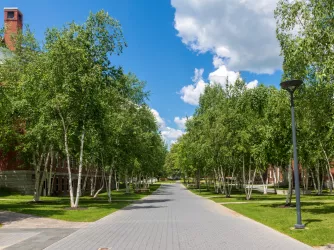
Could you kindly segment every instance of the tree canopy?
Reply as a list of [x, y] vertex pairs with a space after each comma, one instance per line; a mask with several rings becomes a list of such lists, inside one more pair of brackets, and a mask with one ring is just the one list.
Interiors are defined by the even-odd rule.
[[[166, 150], [163, 140], [159, 133], [157, 123], [146, 103], [148, 94], [144, 89], [145, 83], [131, 73], [125, 74], [122, 68], [112, 65], [111, 57], [121, 54], [126, 45], [119, 22], [103, 11], [91, 13], [84, 24], [71, 23], [59, 29], [55, 28], [46, 30], [44, 46], [40, 46], [29, 29], [14, 36], [16, 50], [11, 57], [5, 59], [0, 68], [0, 96], [0, 107], [4, 106], [0, 120], [1, 149], [14, 145], [13, 140], [17, 141], [16, 149], [27, 165], [34, 167], [36, 178], [34, 200], [38, 202], [42, 186], [50, 167], [50, 160], [56, 151], [65, 159], [68, 173], [70, 199], [72, 207], [78, 207], [82, 189], [82, 173], [90, 168], [99, 169], [103, 176], [109, 175], [109, 189], [112, 174], [117, 172], [122, 175], [133, 175], [137, 173], [153, 177], [162, 167]], [[72, 177], [74, 168], [78, 170], [76, 181], [76, 195], [74, 191]], [[22, 131], [14, 129], [18, 126]]]

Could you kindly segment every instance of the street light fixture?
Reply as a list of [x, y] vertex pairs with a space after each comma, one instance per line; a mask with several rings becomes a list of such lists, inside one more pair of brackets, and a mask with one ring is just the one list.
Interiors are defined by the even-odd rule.
[[292, 125], [292, 134], [293, 146], [294, 164], [294, 168], [295, 190], [296, 200], [297, 220], [297, 224], [294, 225], [295, 229], [304, 229], [305, 225], [302, 224], [301, 215], [300, 194], [299, 174], [298, 163], [297, 151], [296, 132], [295, 124], [294, 105], [294, 97], [293, 95], [295, 91], [298, 87], [302, 85], [303, 82], [300, 80], [289, 80], [291, 81], [286, 81], [281, 83], [281, 88], [287, 90], [290, 94], [291, 107]]

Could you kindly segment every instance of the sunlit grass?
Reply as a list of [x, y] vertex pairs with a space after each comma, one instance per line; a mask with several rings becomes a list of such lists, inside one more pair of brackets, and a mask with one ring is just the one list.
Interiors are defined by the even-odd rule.
[[224, 206], [257, 221], [275, 229], [296, 239], [312, 246], [320, 246], [334, 243], [334, 204], [318, 202], [318, 203], [302, 202], [301, 206], [302, 216], [302, 220], [308, 229], [302, 230], [294, 230], [293, 227], [296, 222], [296, 207], [290, 207], [286, 208], [276, 204], [228, 204]]
[[[51, 218], [69, 221], [84, 222], [90, 222], [95, 221], [128, 205], [132, 202], [126, 200], [138, 200], [152, 193], [145, 193], [135, 194], [136, 193], [125, 194], [125, 190], [121, 190], [119, 191], [112, 191], [112, 199], [116, 201], [109, 203], [108, 201], [107, 194], [105, 193], [100, 194], [97, 199], [87, 196], [81, 197], [79, 202], [80, 210], [69, 210], [70, 204], [69, 197], [41, 197], [42, 202], [33, 204], [31, 195], [8, 195], [0, 197], [0, 210], [3, 210], [33, 215]], [[154, 184], [149, 186], [151, 191], [152, 192], [159, 188], [160, 184]]]

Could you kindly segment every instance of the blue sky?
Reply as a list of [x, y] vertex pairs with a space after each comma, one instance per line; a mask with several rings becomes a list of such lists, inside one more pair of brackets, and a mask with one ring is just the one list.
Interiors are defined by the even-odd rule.
[[[224, 79], [224, 72], [233, 77], [237, 71], [241, 72], [241, 77], [247, 82], [257, 81], [264, 84], [278, 86], [281, 76], [279, 53], [270, 53], [277, 50], [277, 45], [274, 40], [272, 31], [267, 37], [267, 29], [272, 30], [272, 25], [268, 27], [268, 21], [262, 17], [272, 18], [272, 10], [277, 0], [249, 0], [244, 2], [255, 2], [259, 9], [254, 9], [253, 5], [236, 4], [234, 0], [212, 0], [208, 1], [182, 0], [100, 0], [96, 1], [86, 0], [59, 0], [55, 1], [47, 0], [1, 0], [2, 7], [18, 7], [24, 15], [24, 23], [29, 25], [35, 34], [38, 40], [42, 41], [44, 32], [48, 27], [59, 27], [68, 22], [74, 21], [80, 23], [84, 22], [90, 11], [95, 12], [101, 9], [108, 11], [110, 15], [120, 21], [128, 47], [121, 56], [112, 58], [114, 64], [123, 66], [125, 71], [135, 73], [138, 78], [147, 82], [147, 89], [151, 93], [149, 103], [150, 107], [154, 110], [166, 138], [170, 142], [175, 140], [181, 133], [183, 117], [192, 115], [196, 107], [195, 101], [185, 102], [187, 93], [192, 98], [197, 94], [193, 91], [201, 91], [199, 83], [208, 84], [210, 80], [209, 74], [216, 71], [216, 80]], [[235, 17], [235, 13], [226, 11], [235, 8], [244, 18]], [[197, 78], [193, 82], [195, 69], [198, 69]], [[193, 85], [182, 93], [181, 88]], [[175, 117], [180, 117], [178, 124], [174, 123]], [[216, 67], [212, 64], [215, 56], [216, 60]], [[3, 21], [3, 11], [0, 16]], [[248, 35], [248, 29], [252, 32]], [[230, 58], [228, 62], [224, 59]]]

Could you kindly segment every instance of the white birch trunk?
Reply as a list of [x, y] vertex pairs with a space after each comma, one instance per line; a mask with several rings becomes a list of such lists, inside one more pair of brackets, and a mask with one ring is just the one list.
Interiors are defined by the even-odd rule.
[[275, 167], [273, 167], [274, 170], [273, 171], [274, 184], [274, 188], [276, 194], [277, 192], [277, 179], [276, 174]]
[[97, 175], [98, 171], [98, 167], [97, 167], [95, 172], [94, 179], [92, 175], [91, 180], [91, 187], [90, 196], [93, 196], [95, 192], [96, 184]]
[[316, 165], [316, 175], [318, 190], [317, 195], [321, 195], [322, 193], [322, 184], [320, 178], [320, 167], [318, 162]]
[[101, 172], [102, 172], [102, 179], [101, 177], [102, 183], [100, 189], [99, 188], [95, 194], [94, 194], [93, 198], [96, 198], [99, 193], [103, 190], [105, 183], [105, 176], [103, 168]]
[[322, 194], [323, 187], [324, 181], [324, 170], [325, 169], [321, 168], [322, 172], [320, 189], [321, 193], [319, 194]]
[[311, 176], [314, 188], [314, 191], [317, 192], [318, 192], [318, 189], [317, 184], [314, 177], [313, 171], [311, 171]]
[[119, 183], [120, 175], [117, 179], [117, 173], [115, 169], [115, 179], [116, 191], [119, 191]]
[[222, 168], [221, 166], [220, 168], [220, 177], [221, 183], [222, 189], [221, 187], [222, 194], [225, 194], [226, 196], [226, 182], [223, 169]]
[[35, 170], [35, 181], [34, 194], [33, 201], [36, 202], [40, 201], [39, 183], [40, 179], [40, 168], [44, 157], [44, 153], [42, 153], [38, 162], [36, 162], [36, 156], [34, 153], [33, 158], [33, 162]]
[[140, 184], [141, 180], [141, 174], [139, 174], [139, 178], [137, 175], [136, 180], [135, 187], [136, 185], [136, 190], [137, 192], [140, 188], [141, 182]]
[[257, 171], [257, 169], [256, 167], [252, 176], [251, 171], [251, 167], [249, 167], [248, 184], [248, 188], [246, 190], [246, 199], [249, 200], [251, 199], [252, 191], [254, 186], [254, 182]]
[[306, 169], [302, 169], [302, 170], [301, 174], [302, 172], [303, 189], [303, 194], [306, 194], [308, 189], [308, 179], [309, 177], [307, 169], [305, 168]]
[[108, 183], [107, 188], [108, 186], [107, 190], [108, 194], [108, 202], [110, 203], [112, 200], [111, 194], [111, 190], [112, 174], [112, 168], [110, 168], [110, 170], [108, 178]]
[[331, 167], [329, 159], [325, 150], [321, 143], [320, 143], [323, 150], [323, 154], [324, 153], [327, 165], [327, 170], [329, 178], [329, 183], [330, 193], [332, 193], [333, 189], [334, 182], [332, 173], [331, 172]]
[[214, 169], [214, 187], [215, 193], [219, 194], [217, 193], [219, 193], [217, 179], [217, 172], [215, 168]]
[[268, 186], [268, 175], [265, 182], [263, 178], [263, 177], [260, 173], [260, 177], [263, 184], [263, 194], [266, 195], [267, 194]]
[[69, 186], [70, 202], [70, 206], [73, 207], [74, 207], [74, 199], [72, 183], [71, 166], [70, 161], [70, 157], [68, 145], [68, 141], [67, 128], [65, 124], [65, 121], [58, 107], [58, 112], [61, 118], [63, 127], [64, 137], [64, 143], [66, 156], [67, 162], [68, 176]]
[[79, 166], [78, 175], [77, 190], [75, 202], [74, 207], [76, 207], [76, 209], [79, 205], [79, 200], [81, 193], [81, 179], [82, 175], [83, 157], [84, 142], [85, 134], [85, 129], [83, 125], [83, 129], [80, 141], [81, 142], [80, 149]]
[[130, 191], [128, 180], [128, 172], [126, 169], [125, 178], [126, 192], [127, 194], [131, 192]]
[[81, 194], [84, 194], [86, 189], [88, 177], [90, 172], [90, 170], [88, 167], [87, 173], [86, 173], [82, 189], [81, 190]]
[[53, 150], [51, 148], [51, 158], [50, 167], [48, 179], [48, 191], [47, 195], [50, 196], [51, 196], [52, 180], [53, 170], [54, 154]]
[[243, 177], [242, 175], [243, 179], [243, 185], [245, 189], [246, 185], [246, 177], [245, 168], [244, 155], [243, 156], [243, 169], [242, 167], [243, 173], [242, 171]]
[[50, 155], [50, 151], [49, 153], [48, 151], [47, 156], [45, 160], [43, 173], [39, 184], [39, 196], [41, 196], [42, 191], [44, 187], [44, 182], [46, 178], [47, 174], [47, 169], [49, 161]]

